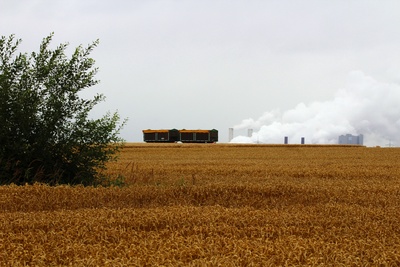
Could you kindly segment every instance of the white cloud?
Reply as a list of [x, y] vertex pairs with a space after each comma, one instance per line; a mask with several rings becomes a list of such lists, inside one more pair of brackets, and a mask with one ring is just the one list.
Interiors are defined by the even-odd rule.
[[[250, 138], [238, 137], [233, 139], [232, 142], [247, 142], [282, 143], [284, 135], [290, 137], [294, 143], [300, 143], [301, 137], [305, 137], [309, 143], [328, 144], [337, 144], [338, 136], [344, 134], [364, 134], [366, 145], [383, 145], [388, 139], [400, 144], [400, 138], [398, 134], [400, 130], [399, 120], [400, 110], [398, 103], [400, 99], [400, 85], [379, 82], [359, 71], [349, 73], [348, 81], [344, 88], [338, 91], [332, 100], [321, 102], [314, 102], [308, 105], [301, 103], [294, 108], [283, 112], [281, 116], [275, 111], [265, 114], [257, 120], [249, 119], [245, 120], [235, 128], [253, 128], [259, 130]], [[266, 116], [270, 123], [266, 123]]]

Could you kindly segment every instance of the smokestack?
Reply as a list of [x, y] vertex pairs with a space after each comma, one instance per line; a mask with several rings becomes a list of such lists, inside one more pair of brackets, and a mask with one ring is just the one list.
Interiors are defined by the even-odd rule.
[[248, 137], [252, 137], [253, 131], [253, 129], [248, 129]]
[[234, 129], [233, 128], [229, 128], [229, 139], [228, 139], [230, 143], [233, 138], [234, 133]]
[[301, 137], [301, 144], [305, 144], [305, 138], [303, 137]]
[[288, 144], [288, 137], [286, 135], [284, 138], [284, 144]]

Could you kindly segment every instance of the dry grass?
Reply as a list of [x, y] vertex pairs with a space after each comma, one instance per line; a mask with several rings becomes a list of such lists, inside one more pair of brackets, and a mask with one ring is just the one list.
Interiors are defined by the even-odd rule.
[[205, 145], [171, 144], [164, 145], [128, 144], [121, 154], [119, 161], [109, 165], [108, 173], [124, 176], [129, 186], [104, 188], [35, 185], [31, 186], [0, 186], [0, 266], [180, 266], [291, 266], [295, 265], [362, 266], [400, 266], [400, 149], [329, 146], [242, 146], [213, 144]]

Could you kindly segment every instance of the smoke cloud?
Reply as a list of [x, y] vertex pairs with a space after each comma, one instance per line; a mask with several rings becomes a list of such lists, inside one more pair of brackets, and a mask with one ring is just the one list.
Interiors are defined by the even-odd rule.
[[396, 84], [381, 83], [359, 71], [354, 71], [349, 74], [348, 80], [344, 88], [337, 91], [333, 100], [308, 104], [301, 103], [292, 109], [283, 112], [276, 110], [266, 112], [259, 118], [255, 120], [251, 118], [243, 120], [239, 125], [234, 126], [234, 129], [255, 129], [251, 137], [237, 136], [230, 142], [235, 143], [273, 143], [278, 144], [283, 143], [284, 136], [289, 136], [289, 143], [300, 143], [301, 137], [305, 137], [306, 144], [337, 144], [339, 135], [345, 134], [364, 135], [364, 145], [371, 146], [385, 146], [390, 143], [396, 146], [400, 145], [400, 86]]

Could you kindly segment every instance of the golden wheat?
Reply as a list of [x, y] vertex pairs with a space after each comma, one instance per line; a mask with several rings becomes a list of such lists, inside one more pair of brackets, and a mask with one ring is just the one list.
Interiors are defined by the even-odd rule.
[[400, 164], [400, 149], [328, 146], [257, 146], [235, 145], [194, 145], [180, 144], [162, 145], [130, 144], [122, 152], [118, 161], [109, 165], [108, 174], [126, 178], [127, 187], [104, 187], [60, 186], [54, 187], [38, 184], [31, 186], [0, 186], [0, 266], [254, 266], [328, 265], [333, 266], [400, 266]]

